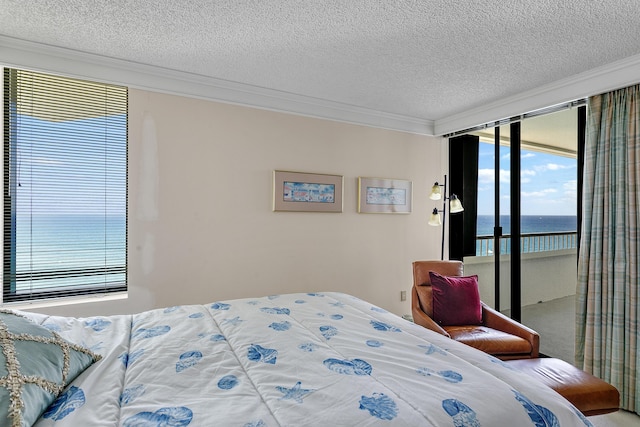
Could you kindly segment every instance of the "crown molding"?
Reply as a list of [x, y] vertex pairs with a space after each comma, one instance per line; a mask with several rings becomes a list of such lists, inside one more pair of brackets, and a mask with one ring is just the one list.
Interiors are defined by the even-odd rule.
[[434, 135], [434, 121], [373, 110], [351, 105], [233, 82], [165, 68], [136, 63], [8, 37], [0, 35], [0, 62], [5, 65], [16, 67], [121, 85], [139, 89], [184, 96], [274, 111], [353, 124], [426, 135]]
[[640, 55], [633, 56], [553, 83], [434, 121], [373, 110], [351, 105], [310, 97], [159, 67], [111, 58], [8, 37], [0, 35], [0, 62], [5, 65], [122, 85], [134, 88], [268, 110], [359, 125], [432, 136], [439, 136], [493, 122], [635, 84], [640, 81]]
[[479, 107], [475, 108], [435, 121], [434, 131], [435, 135], [442, 135], [494, 122], [556, 105], [570, 102], [636, 84], [640, 82], [640, 55], [635, 55], [622, 60], [575, 75], [538, 88]]

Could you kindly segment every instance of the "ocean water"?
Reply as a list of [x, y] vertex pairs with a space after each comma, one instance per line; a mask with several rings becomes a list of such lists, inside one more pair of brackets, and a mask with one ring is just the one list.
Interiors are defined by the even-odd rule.
[[[521, 218], [521, 234], [532, 233], [567, 232], [573, 232], [577, 231], [577, 216], [558, 216], [524, 215]], [[477, 236], [493, 236], [494, 216], [490, 215], [478, 215], [477, 222]], [[510, 234], [511, 221], [511, 217], [507, 215], [501, 215], [500, 220], [504, 235]]]
[[[122, 273], [115, 273], [113, 269], [124, 268], [126, 264], [126, 216], [111, 216], [68, 214], [70, 215], [38, 215], [31, 217], [18, 215], [16, 219], [16, 243], [15, 270], [18, 277], [17, 286], [18, 290], [36, 289], [50, 289], [62, 286], [93, 286], [106, 283], [124, 282], [126, 276]], [[113, 271], [111, 273], [95, 272], [100, 269]], [[87, 274], [87, 270], [94, 270]]]

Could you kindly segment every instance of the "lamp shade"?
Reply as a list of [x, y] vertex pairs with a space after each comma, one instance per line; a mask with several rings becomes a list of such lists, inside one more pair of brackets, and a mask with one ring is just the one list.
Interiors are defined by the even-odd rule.
[[438, 182], [435, 182], [431, 190], [431, 192], [429, 198], [432, 200], [440, 200], [441, 198], [441, 187]]
[[464, 211], [464, 209], [460, 201], [456, 195], [452, 194], [450, 199], [450, 213], [458, 213]]
[[432, 226], [440, 226], [442, 223], [441, 218], [440, 216], [437, 208], [434, 208], [434, 209], [429, 219], [428, 224]]

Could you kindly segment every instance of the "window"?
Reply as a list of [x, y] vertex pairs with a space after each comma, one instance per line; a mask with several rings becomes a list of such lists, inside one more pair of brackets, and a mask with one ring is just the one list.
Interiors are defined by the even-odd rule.
[[4, 197], [3, 212], [3, 302], [21, 301], [87, 294], [126, 291], [127, 263], [127, 88], [14, 69], [5, 68], [3, 76], [4, 95], [3, 100]]
[[[558, 152], [544, 147], [536, 148], [524, 141], [521, 150], [521, 185], [520, 200], [521, 208], [520, 225], [521, 231], [520, 246], [523, 253], [571, 249], [575, 249], [577, 244], [577, 162], [575, 152]], [[479, 175], [476, 256], [489, 256], [494, 252], [493, 239], [495, 220], [495, 153], [494, 142], [480, 141], [479, 148], [479, 158], [478, 169]], [[510, 203], [510, 148], [505, 145], [500, 147], [500, 156], [501, 166], [499, 176], [500, 184], [500, 220], [503, 236], [501, 254], [510, 253], [510, 243], [508, 239], [511, 230]], [[522, 126], [526, 130], [527, 122]]]

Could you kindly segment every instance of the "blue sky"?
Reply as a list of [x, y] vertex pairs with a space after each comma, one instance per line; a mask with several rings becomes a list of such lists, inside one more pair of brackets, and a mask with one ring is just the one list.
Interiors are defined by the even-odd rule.
[[58, 122], [52, 122], [18, 114], [16, 162], [16, 177], [19, 184], [15, 201], [18, 215], [44, 214], [49, 215], [87, 214], [110, 215], [126, 215], [127, 163], [126, 115]]
[[[521, 164], [521, 207], [522, 215], [576, 215], [577, 203], [577, 160], [572, 158], [522, 149]], [[478, 215], [493, 215], [494, 205], [494, 184], [495, 180], [494, 161], [494, 145], [480, 142], [478, 188]], [[501, 147], [501, 168], [499, 173], [501, 190], [501, 215], [509, 214], [510, 206], [510, 164], [509, 147]]]

